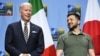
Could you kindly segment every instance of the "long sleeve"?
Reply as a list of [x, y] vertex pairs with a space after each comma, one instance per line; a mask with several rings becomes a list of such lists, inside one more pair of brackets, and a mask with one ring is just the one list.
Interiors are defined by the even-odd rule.
[[8, 25], [6, 32], [5, 39], [5, 50], [10, 54], [16, 56], [20, 55], [21, 52], [16, 49], [13, 45], [12, 42], [13, 44], [13, 37], [14, 33], [13, 35], [14, 31], [13, 33], [14, 30], [12, 25], [10, 25], [12, 24]]

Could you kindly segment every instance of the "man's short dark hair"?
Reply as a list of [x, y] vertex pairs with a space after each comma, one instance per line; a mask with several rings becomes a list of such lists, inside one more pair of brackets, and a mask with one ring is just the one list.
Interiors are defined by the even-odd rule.
[[80, 15], [79, 15], [75, 13], [68, 13], [67, 17], [71, 16], [69, 15], [74, 15], [79, 21], [80, 19]]

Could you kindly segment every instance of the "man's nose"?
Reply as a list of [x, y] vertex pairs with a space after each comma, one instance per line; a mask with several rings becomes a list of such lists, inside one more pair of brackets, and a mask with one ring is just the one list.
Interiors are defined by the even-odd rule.
[[72, 22], [70, 21], [72, 20], [68, 20], [68, 23]]
[[31, 12], [29, 11], [26, 13], [31, 14]]

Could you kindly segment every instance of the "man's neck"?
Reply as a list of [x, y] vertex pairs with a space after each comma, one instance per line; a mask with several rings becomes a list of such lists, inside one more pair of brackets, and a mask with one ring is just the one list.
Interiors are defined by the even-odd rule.
[[23, 21], [27, 23], [27, 22], [31, 22], [28, 20], [20, 19]]
[[72, 31], [72, 32], [77, 35], [81, 32], [79, 26]]

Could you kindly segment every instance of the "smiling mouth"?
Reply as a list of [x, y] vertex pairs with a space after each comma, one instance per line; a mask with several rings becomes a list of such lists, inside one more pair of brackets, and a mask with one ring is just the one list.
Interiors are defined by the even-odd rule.
[[69, 23], [68, 26], [71, 26], [72, 24], [73, 23]]
[[29, 18], [30, 16], [31, 18], [30, 14], [29, 16], [25, 16]]

